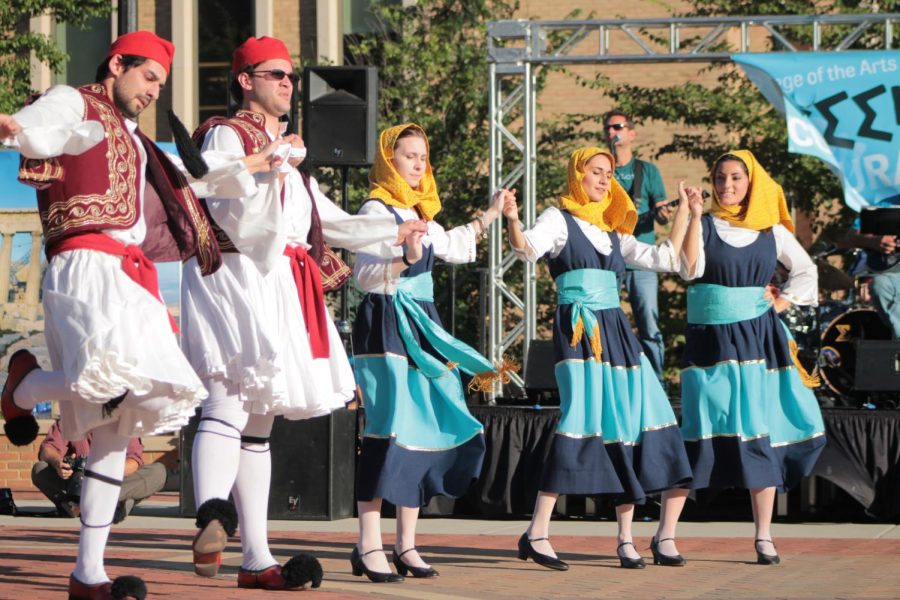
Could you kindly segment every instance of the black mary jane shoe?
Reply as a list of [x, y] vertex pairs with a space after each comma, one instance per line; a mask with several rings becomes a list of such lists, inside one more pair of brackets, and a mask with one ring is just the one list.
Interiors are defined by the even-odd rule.
[[774, 548], [774, 543], [769, 539], [756, 539], [754, 543], [757, 556], [757, 564], [764, 565], [776, 565], [780, 563], [780, 558], [777, 554], [773, 555], [765, 554], [759, 551], [758, 543], [763, 542], [771, 542]]
[[396, 552], [396, 547], [392, 553], [392, 561], [399, 575], [406, 576], [408, 571], [415, 578], [431, 578], [439, 575], [438, 571], [429, 566], [424, 568], [411, 566], [407, 564], [402, 560], [402, 556], [417, 548], [413, 547], [398, 554]]
[[390, 583], [401, 582], [406, 579], [401, 575], [390, 572], [382, 572], [370, 570], [363, 561], [363, 557], [374, 552], [383, 551], [380, 547], [361, 554], [355, 545], [350, 558], [353, 576], [361, 576], [364, 574], [371, 581], [375, 583]]
[[530, 543], [534, 541], [549, 540], [549, 538], [542, 538], [528, 539], [527, 532], [522, 534], [518, 542], [518, 558], [521, 560], [526, 560], [530, 557], [535, 563], [548, 568], [561, 571], [565, 571], [569, 569], [569, 565], [565, 562], [557, 558], [537, 552]]
[[630, 545], [634, 547], [633, 542], [622, 542], [617, 547], [616, 552], [620, 562], [620, 567], [628, 569], [642, 569], [646, 566], [643, 558], [633, 559], [629, 557], [622, 556], [619, 551], [623, 546]]
[[686, 564], [686, 560], [680, 554], [674, 555], [669, 555], [659, 552], [658, 547], [660, 542], [670, 540], [674, 541], [674, 538], [664, 538], [658, 542], [654, 536], [651, 541], [650, 549], [653, 555], [653, 559], [654, 565], [671, 566], [683, 566]]

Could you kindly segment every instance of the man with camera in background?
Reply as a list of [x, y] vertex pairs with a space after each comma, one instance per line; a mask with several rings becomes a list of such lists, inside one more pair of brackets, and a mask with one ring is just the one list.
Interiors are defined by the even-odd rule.
[[[76, 517], [80, 515], [79, 501], [85, 461], [90, 450], [91, 434], [85, 439], [73, 442], [67, 441], [63, 436], [57, 420], [50, 428], [45, 439], [40, 445], [37, 462], [32, 469], [32, 483], [54, 503], [60, 516]], [[161, 490], [165, 485], [167, 474], [165, 466], [160, 463], [144, 464], [142, 443], [139, 438], [131, 438], [127, 448], [123, 482], [113, 522], [118, 523], [130, 513], [135, 504]]]

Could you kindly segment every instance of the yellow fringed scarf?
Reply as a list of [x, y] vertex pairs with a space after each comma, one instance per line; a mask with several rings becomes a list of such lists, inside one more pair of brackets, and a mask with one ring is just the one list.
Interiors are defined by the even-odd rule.
[[[711, 210], [712, 215], [738, 226], [758, 231], [770, 228], [779, 223], [794, 233], [794, 226], [786, 202], [783, 189], [764, 169], [749, 150], [738, 150], [728, 153], [739, 157], [748, 168], [749, 186], [746, 202], [747, 208], [746, 213], [741, 217], [742, 205], [724, 206], [719, 203], [718, 195], [713, 184], [713, 200]], [[715, 183], [715, 172], [712, 177]]]
[[[412, 127], [424, 132], [421, 127], [413, 123], [406, 123], [383, 130], [379, 139], [379, 146], [374, 165], [369, 173], [370, 190], [369, 197], [380, 199], [387, 205], [400, 208], [415, 209], [424, 220], [431, 220], [441, 210], [441, 206], [429, 156], [425, 173], [417, 188], [413, 189], [397, 172], [392, 162], [394, 147], [401, 133], [405, 130]], [[426, 148], [430, 150], [426, 136]]]
[[598, 147], [584, 147], [573, 152], [568, 163], [568, 192], [560, 198], [560, 207], [577, 217], [594, 225], [605, 231], [614, 231], [631, 234], [637, 222], [637, 212], [633, 203], [625, 190], [613, 177], [610, 186], [603, 199], [598, 202], [591, 201], [584, 189], [582, 183], [585, 173], [585, 166], [588, 161], [599, 154], [607, 156], [614, 169], [615, 161], [611, 153]]

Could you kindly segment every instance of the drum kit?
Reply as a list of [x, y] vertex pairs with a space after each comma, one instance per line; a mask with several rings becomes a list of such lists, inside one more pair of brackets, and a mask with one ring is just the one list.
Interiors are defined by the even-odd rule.
[[[872, 272], [863, 272], [854, 276], [827, 262], [827, 252], [814, 257], [818, 272], [820, 293], [824, 299], [815, 307], [793, 305], [780, 315], [797, 342], [799, 359], [811, 373], [814, 368], [820, 376], [821, 387], [816, 390], [821, 402], [829, 405], [875, 408], [873, 401], [877, 400], [879, 405], [895, 403], [897, 394], [884, 395], [860, 390], [857, 381], [857, 358], [861, 340], [891, 340], [891, 331], [871, 305], [866, 288], [872, 276]], [[843, 296], [839, 299], [832, 299], [834, 295]]]

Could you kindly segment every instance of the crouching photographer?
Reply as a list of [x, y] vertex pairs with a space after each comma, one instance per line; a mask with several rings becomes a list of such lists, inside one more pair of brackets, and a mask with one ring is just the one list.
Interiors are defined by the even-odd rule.
[[[90, 449], [91, 434], [84, 440], [70, 442], [64, 438], [57, 420], [50, 428], [45, 439], [40, 445], [37, 462], [32, 469], [32, 481], [37, 488], [54, 503], [60, 516], [76, 517], [80, 515], [80, 500], [85, 461]], [[135, 504], [161, 490], [165, 484], [167, 473], [162, 463], [143, 464], [143, 446], [139, 438], [131, 438], [127, 450], [124, 478], [113, 523], [121, 522], [131, 511]]]

